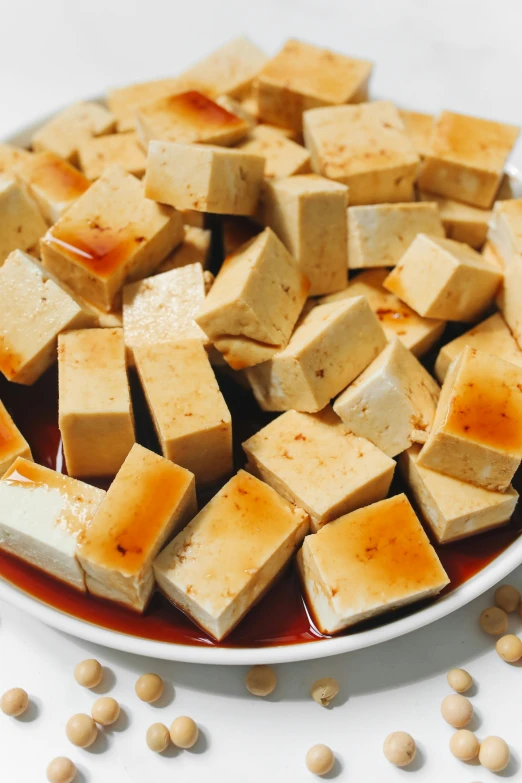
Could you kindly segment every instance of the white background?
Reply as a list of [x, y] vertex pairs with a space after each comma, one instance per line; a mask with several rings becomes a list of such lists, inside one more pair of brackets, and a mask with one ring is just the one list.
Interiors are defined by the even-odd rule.
[[[26, 717], [15, 721], [0, 715], [1, 779], [7, 783], [35, 783], [45, 780], [45, 766], [54, 755], [67, 754], [79, 764], [78, 783], [165, 783], [169, 781], [252, 783], [313, 780], [303, 765], [307, 748], [317, 742], [329, 743], [339, 759], [329, 778], [363, 783], [403, 781], [466, 783], [522, 779], [522, 734], [520, 730], [520, 667], [503, 664], [493, 651], [493, 641], [478, 631], [477, 616], [492, 598], [486, 596], [431, 627], [376, 648], [322, 661], [277, 667], [279, 686], [272, 697], [260, 701], [248, 696], [242, 684], [245, 669], [201, 667], [151, 661], [98, 648], [55, 632], [5, 605], [0, 605], [0, 691], [17, 684], [29, 690], [33, 706]], [[392, 98], [406, 107], [432, 111], [447, 108], [520, 124], [522, 120], [522, 3], [518, 0], [387, 0], [296, 0], [159, 2], [155, 0], [8, 2], [0, 0], [0, 66], [1, 86], [0, 137], [38, 116], [77, 98], [102, 92], [106, 86], [173, 74], [230, 37], [245, 33], [273, 53], [287, 36], [299, 37], [377, 62], [372, 94]], [[444, 673], [453, 666], [466, 666], [478, 682], [472, 698], [477, 713], [473, 725], [480, 737], [497, 733], [511, 744], [513, 759], [509, 769], [497, 777], [472, 764], [462, 765], [450, 756], [447, 745], [452, 730], [440, 719], [439, 704], [448, 691]], [[76, 685], [71, 674], [76, 662], [87, 656], [96, 656], [109, 667], [105, 685], [122, 704], [125, 712], [114, 731], [107, 731], [90, 750], [80, 751], [67, 744], [64, 723], [73, 712], [88, 711], [95, 696]], [[194, 751], [155, 756], [144, 745], [146, 726], [155, 721], [169, 722], [179, 714], [191, 714], [202, 727], [202, 737]], [[387, 733], [400, 728], [411, 732], [419, 744], [418, 760], [407, 770], [392, 769], [381, 756], [382, 742]], [[160, 708], [140, 703], [132, 691], [136, 677], [148, 669], [159, 672], [170, 683]], [[319, 676], [336, 676], [342, 687], [336, 706], [325, 711], [307, 696], [312, 682]], [[511, 579], [522, 588], [521, 568]]]

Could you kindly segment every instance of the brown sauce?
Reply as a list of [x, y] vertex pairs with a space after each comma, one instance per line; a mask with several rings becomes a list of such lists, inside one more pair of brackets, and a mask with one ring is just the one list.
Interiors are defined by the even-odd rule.
[[115, 231], [101, 227], [97, 224], [92, 224], [82, 228], [69, 229], [58, 224], [47, 234], [47, 240], [57, 252], [68, 257], [77, 264], [101, 278], [108, 278], [120, 268], [135, 252], [143, 238], [130, 236], [122, 231]]
[[185, 122], [192, 125], [200, 125], [204, 128], [212, 126], [217, 128], [236, 125], [240, 126], [245, 124], [242, 120], [206, 96], [196, 91], [189, 91], [165, 98], [165, 104], [170, 112]]

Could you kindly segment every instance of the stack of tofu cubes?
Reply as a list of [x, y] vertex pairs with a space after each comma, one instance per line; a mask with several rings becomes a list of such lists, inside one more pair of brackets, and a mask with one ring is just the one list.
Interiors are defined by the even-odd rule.
[[[156, 586], [215, 640], [224, 639], [271, 586], [295, 554], [307, 605], [320, 632], [331, 635], [364, 619], [439, 593], [450, 582], [411, 501], [432, 538], [441, 545], [508, 522], [519, 497], [511, 482], [522, 458], [522, 200], [515, 199], [503, 170], [519, 131], [514, 126], [444, 111], [436, 118], [367, 97], [373, 64], [291, 39], [273, 59], [242, 37], [228, 43], [178, 76], [112, 89], [103, 103], [80, 102], [59, 113], [34, 134], [30, 150], [0, 144], [0, 372], [12, 383], [32, 385], [58, 361], [59, 424], [68, 476], [34, 463], [28, 443], [0, 402], [0, 547], [75, 587], [143, 613]], [[215, 375], [228, 374], [252, 392], [262, 410], [278, 415], [243, 443], [246, 467], [234, 473], [231, 416]], [[128, 372], [137, 373], [159, 442], [161, 456], [137, 444]], [[448, 321], [461, 324], [459, 335], [439, 348], [432, 376], [420, 361], [439, 347]], [[388, 497], [397, 461], [408, 493]], [[195, 488], [210, 488], [213, 498], [198, 513]], [[112, 478], [107, 492], [85, 482], [97, 477]], [[224, 251], [209, 272], [211, 240]]]

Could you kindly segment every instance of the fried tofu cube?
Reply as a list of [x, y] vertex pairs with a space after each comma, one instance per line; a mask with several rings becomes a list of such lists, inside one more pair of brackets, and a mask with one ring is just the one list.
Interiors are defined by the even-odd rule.
[[175, 210], [154, 203], [145, 197], [143, 183], [114, 164], [106, 171], [48, 232], [41, 242], [42, 264], [49, 272], [54, 274], [73, 292], [107, 312], [118, 307], [118, 296], [124, 283], [141, 279], [149, 275], [183, 238], [182, 218]]
[[105, 494], [104, 490], [94, 487], [23, 458], [19, 456], [0, 480], [0, 548], [80, 591], [85, 592], [85, 575], [77, 557], [77, 547], [82, 540]]
[[350, 204], [354, 206], [384, 202], [396, 203], [414, 200], [414, 184], [420, 159], [410, 139], [406, 133], [398, 111], [392, 103], [383, 100], [354, 106], [343, 106], [310, 110], [304, 114], [304, 136], [306, 145], [311, 154], [312, 169], [318, 174], [348, 185], [350, 190]]
[[522, 347], [522, 309], [520, 305], [522, 293], [522, 199], [517, 199], [510, 201], [496, 202], [493, 211], [488, 236], [490, 251], [496, 252], [496, 259], [503, 271], [504, 277], [503, 284], [497, 299], [497, 304], [519, 347]]
[[14, 170], [17, 176], [25, 182], [32, 197], [37, 204], [46, 221], [50, 224], [55, 223], [60, 217], [90, 186], [91, 182], [73, 166], [63, 159], [50, 152], [40, 152], [32, 155], [20, 161]]
[[314, 175], [300, 175], [267, 182], [263, 185], [261, 210], [263, 222], [273, 229], [299, 263], [301, 269], [310, 281], [310, 295], [315, 296], [341, 290], [347, 286], [347, 230], [346, 209], [348, 205], [348, 189], [342, 185]]
[[360, 102], [367, 99], [369, 82], [373, 63], [349, 57], [296, 40], [287, 41], [279, 53], [265, 64], [258, 76], [256, 83], [256, 95], [258, 106], [259, 117], [266, 122], [301, 131], [303, 111], [318, 107]]
[[25, 385], [32, 385], [57, 359], [57, 337], [63, 331], [91, 326], [95, 321], [94, 316], [84, 311], [80, 305], [50, 279], [44, 277], [37, 261], [21, 251], [13, 251], [0, 269], [0, 370], [8, 380]]
[[399, 109], [399, 114], [405, 128], [407, 134], [410, 138], [418, 154], [421, 158], [425, 157], [429, 150], [431, 137], [434, 127], [434, 117], [429, 114], [414, 111]]
[[325, 304], [338, 301], [357, 296], [365, 296], [372, 310], [380, 322], [388, 341], [398, 337], [401, 341], [415, 356], [420, 357], [427, 353], [440, 338], [444, 330], [446, 324], [444, 320], [421, 317], [412, 309], [393, 294], [384, 288], [383, 283], [389, 273], [388, 269], [373, 268], [361, 273], [350, 282], [347, 288], [339, 292], [321, 298], [320, 303]]
[[350, 269], [358, 269], [370, 267], [384, 267], [395, 266], [418, 234], [423, 233], [444, 238], [445, 234], [437, 206], [433, 204], [405, 203], [403, 204], [385, 204], [348, 207], [348, 265]]
[[232, 423], [230, 414], [218, 385], [205, 350], [200, 340], [188, 340], [136, 347], [134, 353], [137, 369], [157, 433], [163, 455], [194, 473], [198, 484], [210, 484], [232, 473]]
[[146, 154], [139, 142], [137, 136], [133, 131], [126, 133], [117, 133], [86, 139], [79, 147], [79, 165], [88, 180], [96, 180], [104, 173], [105, 169], [114, 164], [118, 165], [124, 170], [139, 178], [143, 177], [146, 166]]
[[297, 558], [308, 608], [319, 630], [325, 634], [333, 634], [362, 621], [437, 594], [450, 582], [406, 495], [400, 494], [345, 515], [325, 526], [317, 533], [306, 537]]
[[29, 195], [27, 188], [24, 184], [10, 175], [0, 173], [0, 268], [11, 252], [18, 249], [26, 251], [36, 245], [48, 228], [36, 204]]
[[502, 281], [502, 273], [498, 268], [484, 260], [482, 256], [466, 244], [420, 233], [384, 282], [385, 288], [395, 294], [423, 317], [469, 322], [477, 319], [492, 302]]
[[19, 457], [32, 461], [32, 455], [29, 445], [11, 417], [1, 400], [0, 401], [0, 477], [4, 474], [14, 461]]
[[522, 459], [522, 368], [504, 360], [467, 346], [452, 364], [446, 374], [432, 428], [427, 441], [419, 456], [418, 465], [491, 490], [502, 491], [507, 489]]
[[135, 443], [122, 465], [78, 547], [78, 558], [85, 571], [87, 588], [90, 593], [121, 603], [138, 612], [143, 612], [154, 590], [153, 560], [161, 548], [197, 513], [194, 476], [188, 471]]
[[271, 229], [268, 228], [225, 260], [207, 297], [201, 304], [195, 320], [233, 369], [241, 369], [261, 363], [286, 347], [308, 295], [309, 285], [307, 278], [301, 272], [297, 263]]
[[257, 400], [263, 410], [280, 411], [293, 409], [305, 412], [316, 412], [320, 410], [362, 372], [386, 345], [386, 338], [377, 318], [364, 297], [356, 297], [344, 301], [318, 306], [309, 311], [299, 322], [286, 348], [264, 363], [247, 369], [247, 376]]
[[480, 209], [466, 204], [429, 193], [419, 193], [422, 201], [435, 203], [438, 207], [447, 238], [466, 243], [478, 250], [482, 247], [486, 239], [489, 221], [491, 217], [491, 210]]
[[170, 253], [157, 269], [157, 273], [162, 273], [198, 263], [206, 270], [210, 260], [210, 250], [212, 237], [212, 233], [210, 230], [188, 225], [185, 228], [184, 239], [178, 247]]
[[251, 215], [255, 212], [264, 175], [265, 158], [238, 150], [208, 145], [188, 145], [157, 141], [152, 141], [149, 146], [145, 183], [145, 193], [148, 198], [180, 208], [220, 214]]
[[182, 74], [183, 78], [197, 82], [204, 86], [205, 90], [211, 94], [216, 95], [224, 94], [234, 97], [240, 98], [247, 94], [260, 69], [264, 66], [268, 59], [264, 52], [246, 37], [242, 36], [228, 42], [197, 63]]
[[136, 110], [141, 106], [167, 96], [192, 89], [197, 89], [201, 86], [197, 82], [181, 77], [171, 77], [152, 81], [137, 83], [111, 89], [107, 94], [106, 99], [107, 106], [117, 120], [117, 128], [119, 132], [134, 131], [136, 121], [135, 116]]
[[239, 471], [212, 499], [187, 526], [159, 555], [154, 562], [155, 577], [162, 592], [193, 621], [218, 641], [226, 637], [254, 605], [268, 590], [289, 561], [308, 531], [309, 522], [307, 514], [281, 497], [269, 486], [243, 471]]
[[143, 346], [152, 346], [156, 344], [175, 342], [186, 339], [196, 339], [206, 344], [210, 344], [205, 334], [196, 323], [194, 319], [205, 298], [205, 282], [203, 269], [199, 263], [179, 268], [127, 285], [123, 288], [123, 325], [128, 361], [134, 364], [134, 349]]
[[23, 148], [10, 144], [0, 143], [0, 174], [11, 174], [13, 170], [19, 163], [32, 157], [33, 153]]
[[474, 535], [507, 523], [514, 512], [519, 495], [511, 485], [505, 492], [491, 491], [459, 480], [435, 471], [419, 466], [417, 462], [420, 449], [420, 445], [414, 445], [401, 455], [399, 462], [401, 472], [423, 517], [440, 543], [446, 543]]
[[110, 133], [115, 129], [116, 119], [114, 115], [100, 104], [92, 102], [78, 102], [61, 111], [34, 133], [32, 139], [32, 148], [37, 152], [47, 151], [55, 154], [73, 164], [77, 163], [79, 147], [86, 139]]
[[310, 154], [304, 147], [287, 138], [269, 126], [260, 125], [251, 130], [247, 138], [237, 146], [244, 151], [263, 156], [266, 160], [265, 169], [265, 178], [280, 178], [310, 172]]
[[425, 442], [434, 418], [440, 390], [437, 383], [414, 356], [402, 343], [399, 338], [395, 338], [335, 401], [334, 410], [351, 432], [370, 441], [391, 458], [407, 449], [415, 441]]
[[443, 111], [436, 121], [429, 148], [420, 173], [418, 183], [420, 189], [481, 208], [487, 209], [491, 207], [503, 176], [505, 164], [519, 134], [518, 127], [469, 116]]
[[328, 406], [318, 413], [312, 414], [289, 411], [281, 415], [242, 444], [250, 470], [288, 500], [306, 511], [310, 515], [312, 529], [316, 530], [345, 513], [380, 500], [386, 497], [394, 474], [395, 462], [367, 440], [353, 435]]
[[466, 346], [474, 348], [505, 360], [522, 368], [522, 353], [500, 313], [496, 313], [475, 326], [470, 330], [446, 344], [440, 350], [435, 365], [435, 373], [440, 382], [443, 382], [451, 364]]

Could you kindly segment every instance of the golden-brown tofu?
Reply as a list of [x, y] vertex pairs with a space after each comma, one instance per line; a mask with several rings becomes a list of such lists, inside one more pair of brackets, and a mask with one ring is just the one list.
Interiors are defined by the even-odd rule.
[[206, 270], [210, 260], [210, 251], [212, 235], [210, 230], [189, 225], [185, 227], [184, 238], [180, 245], [165, 258], [156, 271], [161, 273], [198, 263]]
[[45, 151], [51, 152], [72, 163], [77, 163], [79, 146], [87, 139], [112, 132], [115, 128], [116, 122], [115, 116], [100, 104], [92, 102], [80, 102], [69, 106], [57, 114], [34, 133], [32, 139], [32, 146], [35, 152]]
[[348, 185], [351, 205], [375, 204], [382, 202], [396, 203], [414, 200], [414, 186], [420, 158], [406, 132], [398, 111], [392, 103], [383, 101], [354, 105], [309, 110], [304, 116], [304, 135], [306, 146], [310, 150], [313, 171], [323, 176]]
[[49, 230], [41, 243], [42, 260], [44, 267], [54, 274], [73, 292], [107, 312], [118, 307], [117, 297], [124, 283], [141, 279], [149, 275], [183, 238], [182, 218], [175, 210], [156, 204], [145, 198], [143, 183], [114, 164], [106, 171]]
[[198, 485], [212, 483], [232, 473], [232, 426], [231, 417], [212, 370], [205, 350], [200, 340], [185, 340], [176, 342], [137, 347], [134, 352], [137, 369], [151, 413], [161, 447], [163, 455], [194, 473]]
[[6, 174], [0, 174], [0, 267], [11, 252], [17, 249], [27, 251], [36, 245], [47, 229], [46, 224], [36, 204], [30, 196], [27, 187], [13, 176]]
[[434, 119], [433, 115], [407, 110], [400, 109], [399, 113], [407, 134], [410, 138], [418, 154], [421, 158], [425, 157], [429, 149], [431, 136], [434, 128]]
[[488, 224], [491, 217], [491, 210], [482, 209], [429, 193], [421, 192], [420, 197], [422, 201], [437, 203], [447, 238], [466, 243], [476, 249], [480, 249], [485, 242], [488, 229]]
[[465, 322], [476, 320], [491, 303], [502, 281], [502, 273], [498, 268], [484, 260], [482, 256], [466, 244], [420, 233], [384, 282], [385, 288], [394, 293], [423, 317]]
[[1, 400], [0, 401], [0, 478], [18, 457], [22, 457], [28, 460], [33, 460], [29, 445], [11, 417]]
[[135, 443], [125, 460], [78, 547], [78, 558], [85, 572], [87, 589], [91, 593], [126, 605], [139, 612], [143, 612], [155, 587], [152, 563], [159, 550], [197, 513], [194, 477], [190, 472]]
[[504, 491], [508, 487], [522, 459], [522, 368], [497, 357], [467, 346], [452, 364], [446, 374], [433, 425], [428, 439], [420, 454], [418, 465], [491, 490]]
[[45, 220], [50, 224], [55, 223], [59, 218], [90, 186], [90, 181], [73, 166], [65, 160], [50, 152], [40, 152], [32, 155], [20, 161], [14, 169], [15, 174], [25, 182], [31, 195], [38, 206]]
[[519, 133], [518, 127], [469, 116], [443, 111], [436, 121], [429, 148], [420, 173], [418, 183], [420, 189], [486, 209], [491, 207], [502, 179], [505, 164]]
[[79, 147], [79, 166], [89, 180], [97, 180], [109, 166], [116, 164], [126, 171], [139, 178], [144, 175], [146, 164], [146, 155], [134, 132], [116, 133], [88, 139], [81, 143]]
[[264, 173], [265, 161], [263, 157], [238, 150], [208, 145], [189, 145], [154, 141], [149, 144], [147, 167], [145, 178], [145, 193], [148, 198], [183, 209], [222, 214], [252, 215], [256, 209]]
[[369, 81], [373, 63], [349, 57], [296, 40], [291, 39], [287, 41], [278, 54], [266, 63], [259, 74], [256, 83], [256, 94], [259, 116], [263, 121], [299, 131], [302, 126], [303, 111], [318, 107], [358, 102], [367, 100]]
[[68, 473], [74, 477], [114, 476], [119, 470], [135, 441], [133, 414], [125, 363], [125, 349], [122, 329], [100, 328], [74, 331], [59, 335], [58, 342], [59, 395], [59, 425], [63, 443], [64, 455]]
[[228, 42], [182, 73], [182, 78], [200, 83], [209, 94], [214, 95], [224, 94], [239, 98], [248, 93], [253, 81], [268, 58], [263, 51], [246, 37], [242, 36]]
[[238, 145], [239, 149], [265, 157], [265, 178], [280, 178], [310, 172], [310, 154], [304, 147], [286, 138], [276, 130], [266, 125], [260, 125], [251, 130], [247, 138]]

